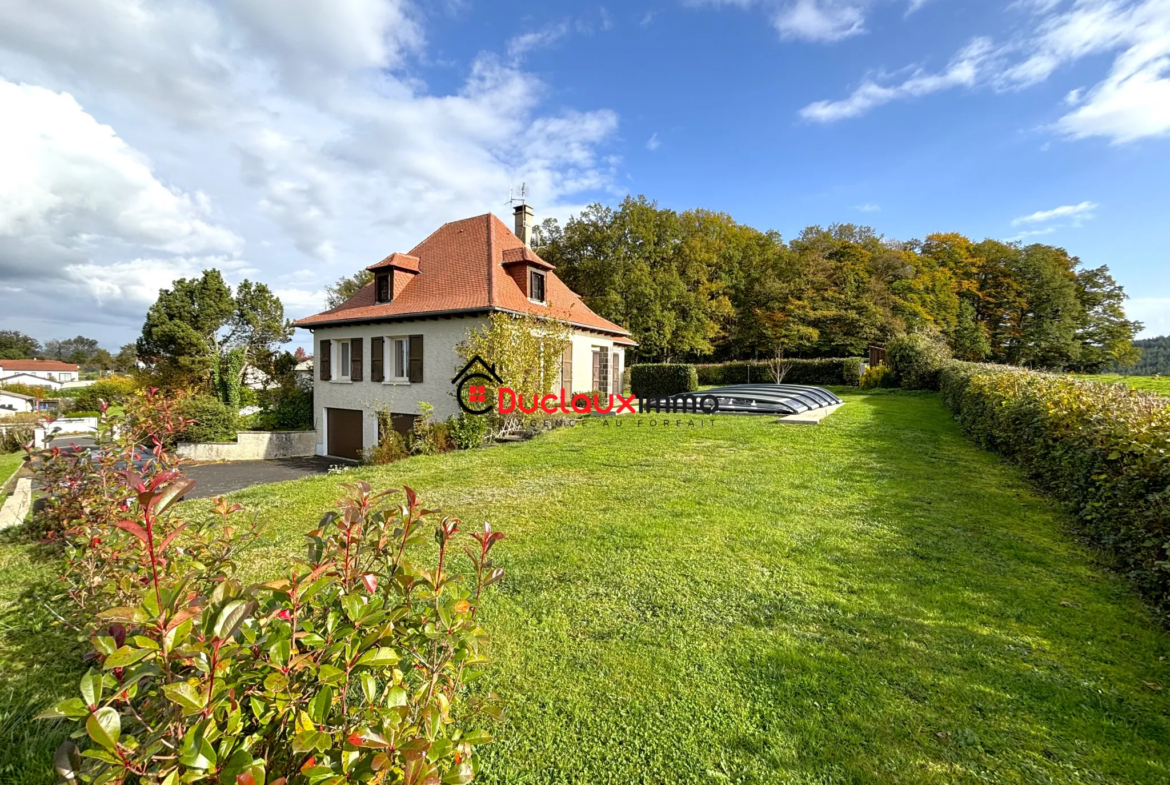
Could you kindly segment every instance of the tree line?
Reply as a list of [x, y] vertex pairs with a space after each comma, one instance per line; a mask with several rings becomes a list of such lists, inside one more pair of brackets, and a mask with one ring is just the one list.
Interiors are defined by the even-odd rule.
[[1170, 336], [1162, 336], [1153, 338], [1135, 341], [1134, 346], [1140, 350], [1141, 354], [1139, 361], [1129, 365], [1119, 364], [1112, 369], [1114, 372], [1140, 376], [1163, 375], [1170, 376]]
[[899, 241], [883, 237], [870, 227], [847, 224], [808, 227], [792, 240], [738, 223], [727, 214], [699, 209], [676, 213], [641, 196], [626, 198], [616, 209], [595, 203], [563, 226], [551, 218], [539, 225], [534, 244], [540, 256], [557, 267], [557, 274], [597, 313], [630, 329], [640, 346], [636, 356], [643, 361], [758, 359], [779, 356], [854, 356], [906, 332], [932, 332], [946, 340], [956, 357], [1036, 367], [1092, 372], [1138, 359], [1132, 341], [1142, 325], [1125, 317], [1125, 292], [1105, 267], [1088, 268], [1061, 247], [987, 239], [977, 242], [957, 233], [935, 233], [922, 240]]
[[14, 330], [0, 330], [0, 359], [43, 359], [74, 363], [87, 370], [128, 372], [134, 368], [136, 361], [135, 344], [131, 343], [122, 346], [116, 354], [99, 346], [98, 340], [79, 335], [74, 338], [46, 340], [43, 345], [39, 340], [22, 332]]

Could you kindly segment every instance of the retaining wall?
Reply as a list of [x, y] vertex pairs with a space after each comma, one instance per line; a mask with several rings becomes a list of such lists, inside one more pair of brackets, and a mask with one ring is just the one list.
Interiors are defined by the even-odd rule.
[[212, 443], [179, 443], [177, 453], [183, 458], [196, 461], [237, 461], [275, 459], [312, 456], [316, 453], [317, 436], [315, 431], [282, 431], [278, 432], [239, 432], [236, 442]]

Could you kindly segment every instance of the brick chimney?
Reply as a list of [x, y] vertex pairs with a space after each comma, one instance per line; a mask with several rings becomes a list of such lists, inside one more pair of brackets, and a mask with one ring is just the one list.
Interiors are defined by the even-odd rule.
[[527, 246], [531, 246], [533, 219], [534, 213], [532, 207], [526, 204], [521, 204], [514, 207], [515, 225], [515, 235]]

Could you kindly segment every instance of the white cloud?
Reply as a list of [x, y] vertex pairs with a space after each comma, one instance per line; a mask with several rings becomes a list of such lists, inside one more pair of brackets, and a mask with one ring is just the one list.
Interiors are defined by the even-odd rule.
[[[0, 328], [50, 324], [54, 317], [30, 319], [29, 309], [53, 315], [71, 331], [80, 311], [124, 342], [141, 324], [141, 297], [173, 271], [198, 272], [193, 265], [213, 264], [237, 277], [245, 273], [289, 294], [289, 316], [306, 316], [322, 286], [395, 250], [406, 250], [444, 221], [498, 209], [510, 185], [525, 180], [541, 214], [552, 214], [615, 188], [617, 159], [605, 149], [617, 130], [618, 116], [608, 109], [545, 108], [550, 87], [520, 66], [523, 53], [554, 42], [559, 29], [513, 43], [509, 57], [482, 53], [472, 59], [461, 85], [434, 92], [412, 75], [415, 57], [425, 57], [424, 18], [414, 0], [179, 0], [11, 0], [0, 4], [0, 203], [0, 277], [22, 294], [0, 291]], [[144, 287], [132, 287], [134, 269], [141, 269]], [[288, 271], [308, 272], [292, 283]]]
[[1055, 233], [1062, 226], [1051, 226], [1036, 230], [1028, 230], [1022, 231], [1013, 236], [1007, 238], [1006, 242], [1014, 242], [1026, 239], [1030, 237], [1044, 236]]
[[855, 209], [859, 210], [859, 211], [868, 213], [881, 212], [881, 206], [875, 203], [862, 203], [864, 204], [857, 205]]
[[522, 34], [511, 39], [507, 45], [507, 53], [512, 59], [517, 59], [536, 49], [549, 47], [562, 38], [569, 32], [569, 26], [566, 21], [558, 24]]
[[243, 242], [235, 233], [212, 220], [210, 199], [203, 193], [187, 193], [164, 185], [155, 176], [146, 157], [130, 147], [108, 126], [99, 123], [70, 96], [34, 86], [14, 84], [0, 78], [0, 115], [8, 118], [0, 127], [0, 211], [0, 234], [12, 237], [41, 236], [62, 247], [76, 248], [104, 238], [179, 253], [207, 250], [237, 250]]
[[799, 111], [805, 119], [827, 122], [856, 117], [886, 103], [953, 88], [987, 86], [999, 90], [1019, 90], [1048, 80], [1056, 71], [1091, 56], [1112, 53], [1114, 58], [1110, 73], [1096, 85], [1072, 90], [1065, 100], [1074, 107], [1052, 125], [1052, 129], [1067, 138], [1106, 137], [1116, 145], [1170, 133], [1170, 0], [1078, 0], [1067, 6], [1054, 0], [1020, 0], [1011, 7], [1028, 13], [1023, 22], [1028, 26], [1008, 42], [996, 45], [984, 38], [977, 58], [973, 59], [970, 46], [959, 52], [946, 72], [936, 75], [920, 73], [897, 85], [883, 78], [868, 78], [847, 99], [816, 101]]
[[926, 5], [931, 0], [909, 0], [906, 15], [908, 16], [916, 12]]
[[982, 68], [992, 50], [990, 40], [980, 38], [971, 42], [954, 57], [944, 72], [932, 74], [919, 69], [901, 83], [893, 85], [883, 85], [868, 77], [848, 98], [836, 101], [818, 101], [803, 107], [799, 113], [802, 118], [809, 121], [827, 123], [860, 116], [877, 107], [896, 100], [922, 96], [959, 86], [970, 86], [975, 84]]
[[783, 38], [798, 38], [815, 41], [836, 41], [864, 33], [865, 5], [854, 2], [842, 2], [838, 0], [797, 0], [793, 3], [784, 5], [777, 10], [773, 19], [774, 24]]
[[661, 145], [661, 143], [656, 132], [652, 134], [652, 135], [646, 144], [647, 149], [651, 151], [657, 150]]
[[1061, 206], [1053, 209], [1040, 211], [1014, 219], [1011, 225], [1016, 226], [1024, 224], [1042, 223], [1061, 218], [1073, 218], [1077, 220], [1089, 219], [1093, 217], [1093, 213], [1100, 205], [1090, 201], [1085, 201], [1078, 204]]

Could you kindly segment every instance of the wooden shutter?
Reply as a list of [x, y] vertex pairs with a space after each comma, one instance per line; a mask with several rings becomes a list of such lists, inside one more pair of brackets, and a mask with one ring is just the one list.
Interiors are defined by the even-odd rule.
[[563, 351], [561, 362], [561, 387], [566, 393], [571, 394], [573, 389], [572, 386], [572, 343], [570, 342]]
[[413, 335], [409, 337], [409, 357], [408, 378], [411, 383], [422, 383], [424, 378], [423, 373], [423, 335]]
[[596, 391], [600, 391], [601, 377], [601, 352], [594, 350], [592, 353], [592, 385], [591, 390]]
[[373, 337], [371, 340], [371, 381], [378, 382], [384, 381], [384, 339], [381, 337]]
[[319, 358], [320, 378], [323, 382], [331, 380], [331, 341], [326, 339], [320, 342], [320, 348], [318, 354]]
[[621, 376], [619, 372], [619, 355], [615, 351], [612, 355], [612, 362], [610, 367], [611, 379], [611, 387], [614, 395], [619, 395], [622, 393], [621, 380]]
[[357, 338], [351, 340], [351, 362], [350, 377], [351, 381], [358, 382], [363, 380], [363, 339]]

